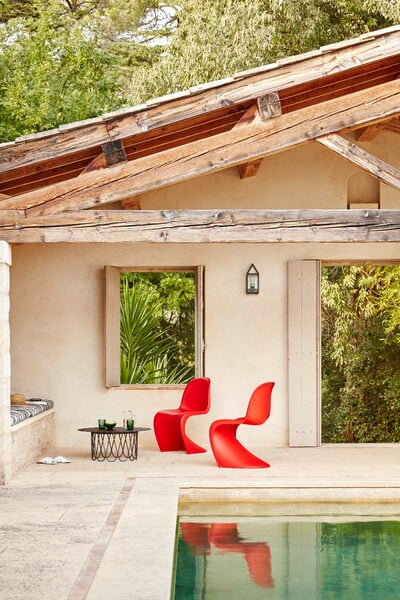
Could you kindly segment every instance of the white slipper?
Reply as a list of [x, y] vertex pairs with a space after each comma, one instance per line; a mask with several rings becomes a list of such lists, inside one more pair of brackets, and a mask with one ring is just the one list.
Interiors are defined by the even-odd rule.
[[38, 464], [56, 464], [56, 462], [53, 458], [49, 457], [45, 457], [37, 461]]
[[55, 463], [70, 463], [70, 460], [62, 456], [57, 456], [54, 460]]

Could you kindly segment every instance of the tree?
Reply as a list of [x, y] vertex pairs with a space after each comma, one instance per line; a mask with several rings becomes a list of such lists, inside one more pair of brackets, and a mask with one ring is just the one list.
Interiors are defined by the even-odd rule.
[[391, 24], [390, 18], [392, 13], [377, 10], [372, 2], [368, 8], [362, 0], [246, 0], [215, 0], [211, 2], [195, 0], [181, 0], [181, 8], [177, 14], [177, 28], [171, 34], [171, 40], [164, 53], [155, 58], [155, 63], [139, 66], [134, 72], [127, 97], [133, 103], [139, 103], [149, 98], [178, 91], [204, 82], [223, 78], [241, 70], [252, 68], [272, 62], [279, 58], [304, 52]]
[[0, 10], [0, 123], [0, 141], [7, 141], [21, 135], [52, 128], [60, 124], [88, 118], [121, 107], [125, 101], [123, 90], [125, 79], [135, 66], [143, 62], [151, 62], [159, 50], [154, 41], [154, 27], [160, 37], [165, 31], [159, 24], [158, 1], [104, 0], [99, 1], [81, 0], [34, 0], [14, 2], [10, 0], [3, 0]]

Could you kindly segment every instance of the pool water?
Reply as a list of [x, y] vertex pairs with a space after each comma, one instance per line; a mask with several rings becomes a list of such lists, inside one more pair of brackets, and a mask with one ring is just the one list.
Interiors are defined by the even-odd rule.
[[252, 517], [216, 518], [180, 518], [177, 551], [174, 600], [278, 600], [391, 600], [400, 598], [400, 520], [363, 520], [317, 519]]

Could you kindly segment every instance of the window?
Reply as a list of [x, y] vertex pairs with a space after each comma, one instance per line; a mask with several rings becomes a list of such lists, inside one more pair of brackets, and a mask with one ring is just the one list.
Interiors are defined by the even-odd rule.
[[182, 385], [194, 377], [203, 374], [203, 267], [138, 268], [112, 267], [108, 266], [106, 272], [106, 387], [127, 387], [148, 385], [159, 386]]

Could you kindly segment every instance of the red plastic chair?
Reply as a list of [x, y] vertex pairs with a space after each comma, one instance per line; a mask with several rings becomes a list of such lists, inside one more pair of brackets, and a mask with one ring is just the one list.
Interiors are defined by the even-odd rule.
[[237, 428], [242, 424], [253, 425], [259, 425], [264, 423], [270, 415], [272, 390], [274, 386], [274, 382], [268, 382], [260, 385], [254, 390], [250, 399], [247, 411], [246, 416], [242, 418], [225, 420], [216, 420], [211, 426], [209, 431], [211, 446], [214, 456], [219, 467], [232, 468], [265, 468], [270, 467], [269, 463], [262, 460], [253, 454], [248, 450], [237, 440], [236, 435]]
[[185, 425], [188, 418], [194, 415], [206, 414], [209, 410], [210, 404], [210, 378], [197, 378], [190, 381], [185, 387], [179, 408], [160, 411], [154, 416], [154, 429], [156, 438], [160, 451], [174, 451], [185, 450], [188, 454], [206, 452], [206, 449], [198, 445], [185, 434]]

